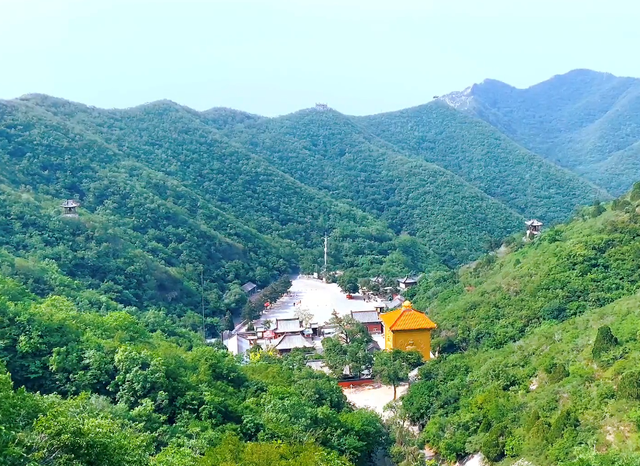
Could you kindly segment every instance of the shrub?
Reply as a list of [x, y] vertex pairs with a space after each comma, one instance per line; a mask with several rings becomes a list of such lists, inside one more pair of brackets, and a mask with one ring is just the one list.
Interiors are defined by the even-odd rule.
[[563, 321], [568, 317], [567, 306], [563, 303], [559, 301], [555, 300], [548, 303], [543, 307], [541, 311], [542, 317], [546, 320], [550, 320]]
[[553, 422], [549, 431], [548, 438], [549, 443], [552, 443], [562, 438], [567, 430], [573, 429], [579, 425], [579, 421], [577, 417], [570, 409], [563, 409]]
[[623, 374], [618, 385], [618, 396], [621, 398], [637, 400], [640, 400], [640, 370], [632, 370]]
[[504, 456], [505, 452], [505, 441], [503, 433], [503, 428], [500, 426], [494, 426], [487, 434], [482, 442], [481, 451], [488, 460], [494, 462], [501, 460]]
[[562, 380], [570, 375], [569, 371], [564, 364], [556, 364], [550, 374], [548, 379], [550, 383], [556, 383]]
[[594, 359], [600, 359], [604, 354], [612, 349], [618, 345], [618, 340], [612, 332], [609, 326], [601, 326], [598, 330], [592, 351], [592, 355]]
[[631, 201], [636, 201], [640, 200], [640, 182], [636, 182], [638, 183], [635, 183], [632, 189], [630, 196]]

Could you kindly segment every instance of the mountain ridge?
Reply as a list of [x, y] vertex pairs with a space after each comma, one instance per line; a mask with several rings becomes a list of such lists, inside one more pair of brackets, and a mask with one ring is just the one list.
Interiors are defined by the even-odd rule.
[[615, 195], [619, 195], [628, 190], [635, 181], [635, 170], [640, 160], [640, 152], [633, 147], [640, 138], [640, 121], [637, 117], [640, 107], [640, 79], [582, 69], [555, 76], [541, 83], [522, 89], [492, 80], [474, 85], [461, 92], [455, 92], [442, 96], [439, 100], [461, 111], [487, 122], [521, 145], [553, 162], [586, 178]]
[[[322, 244], [321, 237], [329, 225], [335, 243], [330, 258], [337, 264], [352, 268], [363, 256], [370, 256], [371, 264], [382, 265], [387, 255], [396, 249], [393, 233], [381, 222], [352, 207], [323, 195], [264, 164], [259, 157], [250, 156], [229, 144], [223, 153], [236, 158], [236, 164], [219, 161], [218, 168], [212, 166], [200, 172], [221, 183], [204, 192], [195, 181], [173, 176], [178, 156], [195, 162], [195, 152], [172, 151], [164, 167], [155, 163], [161, 161], [150, 147], [162, 142], [165, 137], [148, 139], [151, 146], [142, 146], [118, 121], [106, 122], [111, 140], [105, 143], [87, 122], [101, 112], [85, 107], [93, 116], [76, 113], [76, 107], [58, 108], [61, 118], [27, 102], [14, 102], [10, 104], [0, 103], [0, 164], [5, 182], [15, 194], [6, 205], [7, 210], [19, 198], [18, 189], [32, 189], [35, 196], [62, 199], [75, 196], [91, 214], [114, 219], [113, 226], [131, 232], [126, 235], [137, 242], [142, 237], [148, 252], [173, 267], [178, 266], [192, 289], [198, 287], [194, 269], [204, 263], [208, 289], [205, 301], [210, 315], [225, 311], [224, 296], [244, 281], [251, 280], [266, 285], [276, 274], [287, 273], [296, 262], [308, 269], [320, 262]], [[111, 280], [124, 288], [123, 295], [146, 287], [124, 277], [117, 267], [108, 273], [97, 269], [88, 273], [92, 286], [101, 287]], [[3, 219], [9, 229], [3, 239], [20, 238], [27, 222], [26, 217], [4, 214]], [[221, 232], [244, 246], [244, 255], [220, 260], [227, 248], [215, 239]], [[54, 219], [25, 205], [22, 209], [40, 220], [32, 235], [43, 239], [52, 236], [45, 229]], [[244, 203], [229, 216], [229, 199], [231, 195]], [[89, 239], [85, 247], [100, 255], [102, 243]], [[265, 192], [285, 193], [268, 197], [250, 190], [263, 183]], [[136, 276], [153, 288], [153, 278], [146, 279], [141, 269]], [[247, 171], [256, 167], [261, 175], [247, 179]], [[142, 300], [125, 298], [127, 305], [142, 305]], [[162, 304], [170, 308], [181, 303], [161, 300]], [[151, 130], [160, 128], [144, 115], [141, 121], [153, 124]], [[142, 113], [158, 111], [158, 106], [144, 108]], [[172, 145], [176, 140], [171, 129], [167, 135]], [[239, 163], [246, 169], [231, 176]], [[74, 113], [75, 119], [65, 119], [64, 111]], [[14, 245], [28, 247], [30, 241], [18, 242]], [[408, 266], [425, 268], [426, 262]], [[52, 254], [56, 249], [44, 249], [45, 254]], [[172, 113], [174, 107], [159, 106]], [[65, 247], [76, 247], [78, 243], [70, 242]], [[18, 249], [21, 254], [28, 254], [28, 249]], [[196, 173], [191, 167], [183, 174]], [[357, 243], [358, 253], [350, 252]], [[148, 305], [157, 302], [148, 297]]]
[[[520, 214], [529, 217], [538, 217], [548, 222], [560, 221], [567, 218], [571, 211], [559, 209], [553, 212], [549, 207], [560, 203], [549, 200], [560, 197], [570, 200], [567, 204], [586, 204], [597, 198], [606, 199], [611, 198], [608, 194], [575, 174], [551, 164], [543, 158], [521, 147], [486, 123], [454, 110], [441, 102], [433, 102], [403, 110], [364, 117], [353, 117], [366, 129], [406, 153], [449, 170], [493, 198], [497, 199]], [[557, 186], [562, 186], [566, 191], [558, 192]]]
[[[296, 252], [286, 255], [288, 264], [297, 256], [304, 271], [319, 267], [321, 236], [327, 230], [335, 232], [332, 241], [339, 245], [333, 262], [359, 268], [355, 245], [359, 243], [361, 253], [371, 254], [370, 270], [413, 270], [435, 265], [435, 257], [449, 266], [461, 265], [486, 251], [487, 246], [522, 228], [526, 216], [536, 216], [553, 223], [570, 216], [575, 205], [590, 203], [593, 189], [583, 182], [581, 197], [564, 188], [575, 182], [569, 175], [548, 181], [558, 191], [539, 204], [534, 191], [509, 188], [511, 193], [521, 192], [514, 200], [468, 176], [473, 169], [455, 171], [463, 163], [482, 164], [482, 150], [472, 157], [459, 151], [458, 167], [434, 162], [375, 133], [360, 119], [329, 110], [309, 108], [281, 117], [267, 118], [228, 108], [214, 108], [200, 112], [165, 99], [125, 109], [101, 109], [42, 94], [30, 94], [1, 104], [18, 110], [9, 119], [8, 134], [19, 133], [24, 141], [41, 136], [29, 128], [47, 121], [46, 115], [70, 130], [68, 142], [51, 146], [47, 155], [38, 146], [40, 160], [53, 163], [52, 170], [44, 169], [45, 178], [23, 165], [22, 179], [27, 186], [39, 177], [58, 188], [55, 180], [64, 180], [69, 191], [84, 197], [84, 188], [72, 174], [78, 170], [89, 180], [106, 167], [105, 178], [122, 183], [115, 165], [135, 161], [130, 167], [136, 173], [150, 173], [143, 180], [155, 194], [164, 191], [155, 180], [166, 179], [174, 193], [181, 185], [190, 193], [177, 203], [195, 198], [229, 217], [229, 225], [239, 222], [264, 238], [274, 238], [277, 249], [289, 244]], [[425, 251], [421, 264], [390, 265], [385, 257], [396, 248], [395, 239], [405, 234], [413, 235], [434, 254]], [[64, 144], [84, 144], [80, 138], [96, 141], [98, 150], [91, 158], [64, 156]], [[454, 148], [465, 145], [460, 133], [474, 134], [478, 127], [451, 113], [453, 127], [463, 124], [451, 132]], [[525, 170], [541, 177], [540, 162], [517, 154], [522, 150], [510, 142], [505, 161], [514, 156]], [[8, 147], [20, 159], [31, 154], [9, 140]], [[106, 200], [106, 193], [119, 197], [104, 184], [93, 209]], [[476, 141], [489, 134], [489, 145], [501, 139], [499, 133], [488, 133], [473, 135]], [[40, 182], [38, 189], [49, 190], [46, 194], [59, 196]], [[30, 112], [43, 118], [30, 122]], [[506, 177], [513, 186], [526, 185]], [[287, 269], [282, 263], [274, 269], [281, 271]], [[243, 276], [253, 278], [247, 269]]]
[[[257, 122], [229, 132], [229, 136], [267, 158], [278, 167], [302, 182], [323, 190], [334, 196], [347, 199], [374, 215], [381, 215], [397, 232], [406, 231], [411, 234], [426, 235], [434, 241], [437, 236], [445, 240], [435, 248], [442, 255], [453, 248], [438, 230], [438, 225], [444, 226], [442, 216], [447, 215], [447, 210], [459, 208], [454, 200], [448, 200], [454, 192], [483, 214], [459, 212], [459, 217], [468, 217], [477, 235], [487, 231], [492, 236], [503, 234], [524, 220], [520, 215], [474, 187], [453, 173], [428, 162], [406, 157], [392, 146], [368, 131], [351, 118], [334, 110], [320, 111], [313, 109], [304, 109], [286, 116]], [[449, 222], [443, 231], [457, 231], [461, 238], [474, 235], [474, 230], [457, 222]], [[490, 224], [489, 203], [495, 216], [509, 223], [506, 229], [497, 225], [484, 227], [479, 217], [483, 216], [485, 223]], [[460, 261], [470, 257], [461, 247]], [[432, 202], [431, 206], [417, 206], [421, 202]], [[441, 203], [445, 207], [439, 212], [437, 206]], [[422, 218], [415, 217], [418, 209]], [[417, 192], [423, 192], [422, 198]]]

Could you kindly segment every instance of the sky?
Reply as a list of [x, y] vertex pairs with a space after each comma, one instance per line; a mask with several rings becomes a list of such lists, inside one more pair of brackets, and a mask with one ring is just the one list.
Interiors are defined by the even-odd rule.
[[435, 96], [462, 89], [488, 77], [523, 88], [573, 69], [586, 68], [640, 78], [640, 62], [637, 58], [640, 39], [640, 2], [629, 0], [177, 0], [0, 0], [0, 99], [11, 99], [27, 93], [43, 93], [99, 107], [129, 107], [165, 98], [198, 110], [224, 106], [268, 116], [286, 114], [322, 102], [346, 114], [362, 115], [400, 109], [426, 103]]

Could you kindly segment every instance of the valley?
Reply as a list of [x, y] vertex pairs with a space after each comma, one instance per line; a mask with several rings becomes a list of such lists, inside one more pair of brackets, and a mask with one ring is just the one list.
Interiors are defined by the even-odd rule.
[[[523, 90], [490, 80], [409, 109], [366, 116], [350, 116], [324, 105], [270, 118], [221, 107], [199, 111], [165, 100], [125, 109], [101, 109], [38, 93], [0, 102], [0, 464], [71, 466], [386, 466], [451, 465], [469, 458], [503, 466], [634, 466], [640, 463], [640, 350], [637, 324], [640, 286], [640, 173], [636, 151], [640, 138], [635, 119], [637, 80], [578, 69]], [[522, 238], [534, 218], [542, 230]]]

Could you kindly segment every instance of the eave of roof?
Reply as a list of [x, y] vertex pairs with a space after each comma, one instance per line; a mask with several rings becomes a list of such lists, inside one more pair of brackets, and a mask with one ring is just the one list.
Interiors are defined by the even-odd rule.
[[406, 330], [434, 329], [438, 326], [424, 314], [416, 310], [403, 308], [379, 315], [387, 329], [388, 327], [391, 331]]

